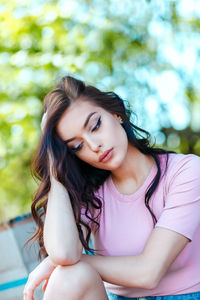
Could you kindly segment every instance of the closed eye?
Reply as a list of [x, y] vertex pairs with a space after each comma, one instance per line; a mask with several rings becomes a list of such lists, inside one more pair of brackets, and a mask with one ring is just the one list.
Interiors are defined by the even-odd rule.
[[91, 132], [92, 130], [92, 132], [96, 130], [100, 127], [101, 123], [101, 118], [100, 116], [96, 124], [92, 129]]
[[83, 143], [79, 144], [76, 148], [71, 148], [71, 150], [75, 153], [82, 148]]
[[[92, 132], [96, 130], [100, 127], [101, 123], [101, 118], [100, 116], [96, 124], [92, 129], [91, 132], [92, 130]], [[83, 145], [83, 143], [81, 143], [75, 148], [71, 148], [71, 150], [75, 153], [81, 149]]]

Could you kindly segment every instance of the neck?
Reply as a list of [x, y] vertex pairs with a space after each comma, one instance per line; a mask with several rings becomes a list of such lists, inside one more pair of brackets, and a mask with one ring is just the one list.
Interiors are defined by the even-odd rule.
[[134, 183], [135, 186], [142, 184], [142, 183], [148, 175], [154, 163], [154, 161], [152, 157], [148, 155], [145, 155], [139, 151], [139, 150], [129, 143], [128, 145], [127, 154], [123, 162], [118, 169], [114, 170], [111, 175], [113, 182], [120, 185], [126, 182], [130, 182]]

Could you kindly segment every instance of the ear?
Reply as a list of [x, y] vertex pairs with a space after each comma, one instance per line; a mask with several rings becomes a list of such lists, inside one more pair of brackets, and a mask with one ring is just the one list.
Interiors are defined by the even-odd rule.
[[115, 118], [119, 121], [120, 124], [123, 124], [123, 120], [122, 120], [121, 116], [117, 115], [118, 114], [113, 114]]
[[121, 117], [119, 115], [115, 114], [112, 115], [119, 121], [121, 120]]

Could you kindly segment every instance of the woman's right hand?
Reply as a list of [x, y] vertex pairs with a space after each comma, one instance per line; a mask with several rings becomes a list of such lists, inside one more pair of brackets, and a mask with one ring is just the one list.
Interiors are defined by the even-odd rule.
[[49, 257], [46, 257], [29, 275], [28, 280], [25, 286], [24, 291], [24, 296], [23, 300], [34, 300], [34, 299], [33, 295], [36, 287], [39, 286], [45, 279], [45, 282], [42, 288], [43, 292], [45, 291], [48, 281], [52, 273], [56, 267], [56, 265], [51, 261]]

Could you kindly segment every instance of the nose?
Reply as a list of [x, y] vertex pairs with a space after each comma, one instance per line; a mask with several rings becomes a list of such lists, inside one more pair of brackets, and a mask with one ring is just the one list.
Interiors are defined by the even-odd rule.
[[88, 140], [87, 138], [87, 143], [90, 149], [95, 152], [98, 152], [102, 146], [99, 140], [95, 140], [90, 138]]

